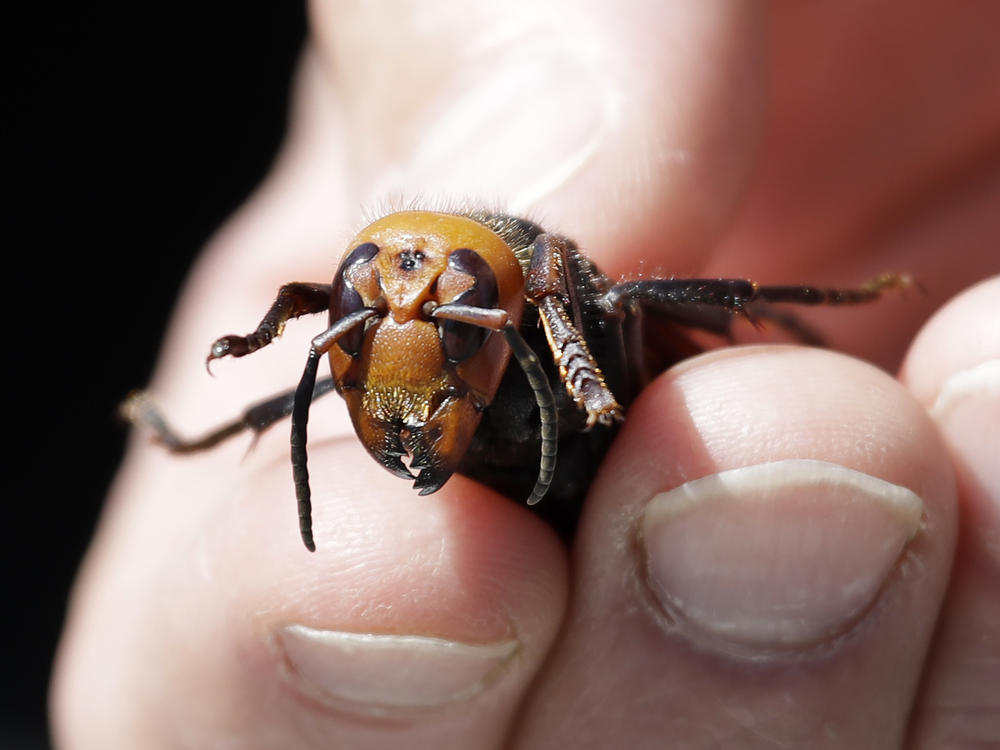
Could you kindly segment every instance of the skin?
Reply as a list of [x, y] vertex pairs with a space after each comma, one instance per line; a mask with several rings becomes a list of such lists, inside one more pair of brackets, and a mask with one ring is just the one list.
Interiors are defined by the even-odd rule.
[[[194, 434], [296, 380], [320, 321], [290, 325], [282, 341], [244, 362], [220, 363], [210, 380], [201, 367], [209, 343], [221, 333], [250, 331], [283, 280], [327, 280], [347, 239], [363, 224], [357, 205], [382, 206], [386, 195], [477, 198], [521, 212], [573, 237], [609, 273], [745, 276], [769, 282], [853, 285], [883, 270], [909, 271], [925, 289], [855, 310], [817, 310], [804, 315], [846, 355], [770, 346], [714, 352], [683, 363], [650, 386], [630, 413], [591, 490], [578, 536], [569, 550], [528, 510], [460, 477], [425, 499], [366, 458], [337, 399], [321, 400], [313, 409], [310, 449], [318, 551], [311, 556], [298, 541], [284, 428], [265, 433], [249, 456], [245, 439], [198, 456], [176, 458], [135, 437], [76, 585], [52, 687], [53, 730], [61, 748], [484, 747], [963, 747], [1000, 742], [999, 556], [998, 406], [1000, 178], [1000, 52], [994, 39], [1000, 8], [990, 3], [960, 14], [942, 0], [899, 11], [899, 3], [774, 4], [766, 10], [743, 3], [592, 4], [582, 17], [573, 3], [514, 2], [503, 17], [473, 4], [421, 3], [418, 10], [317, 0], [311, 4], [313, 38], [303, 56], [288, 143], [269, 180], [211, 242], [178, 307], [151, 390], [178, 426]], [[924, 525], [891, 567], [871, 604], [834, 633], [807, 645], [734, 653], [653, 606], [635, 530], [650, 497], [699, 476], [783, 458], [820, 458], [911, 488], [921, 496]], [[289, 667], [275, 633], [286, 624], [356, 633], [424, 635], [478, 644], [518, 640], [518, 654], [482, 692], [454, 706], [387, 716], [364, 715], [316, 697]], [[834, 552], [814, 576], [837, 575], [850, 556]], [[777, 554], [777, 573], [803, 564], [793, 550]], [[722, 422], [710, 416], [721, 398], [733, 407]], [[766, 519], [778, 529], [795, 521], [778, 511]]]

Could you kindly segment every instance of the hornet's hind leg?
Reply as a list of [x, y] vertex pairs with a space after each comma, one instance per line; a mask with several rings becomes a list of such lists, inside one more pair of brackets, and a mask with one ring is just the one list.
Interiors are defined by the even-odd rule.
[[[275, 395], [246, 409], [240, 416], [195, 439], [183, 438], [170, 426], [146, 391], [133, 391], [119, 407], [119, 412], [128, 422], [151, 430], [159, 442], [173, 453], [191, 453], [206, 450], [245, 431], [251, 431], [255, 437], [277, 422], [291, 415], [294, 403], [295, 389], [291, 389]], [[334, 389], [334, 380], [328, 377], [317, 381], [313, 391], [313, 399], [319, 398]]]
[[729, 318], [719, 313], [743, 317], [755, 324], [762, 319], [771, 320], [807, 343], [813, 343], [818, 336], [789, 314], [772, 307], [776, 302], [803, 305], [855, 305], [875, 301], [887, 290], [908, 288], [914, 284], [910, 276], [899, 274], [883, 274], [856, 288], [827, 288], [805, 285], [759, 285], [753, 281], [738, 279], [667, 279], [632, 281], [615, 285], [603, 296], [609, 312], [650, 308], [680, 324], [703, 329], [723, 335], [729, 333]]
[[759, 327], [763, 321], [773, 323], [802, 343], [815, 346], [824, 345], [823, 337], [788, 311], [780, 308], [781, 304], [816, 305], [854, 305], [876, 301], [885, 290], [906, 288], [914, 284], [906, 275], [884, 274], [857, 288], [824, 288], [812, 286], [759, 285], [749, 280], [735, 279], [660, 279], [631, 281], [615, 285], [604, 294], [603, 302], [609, 315], [625, 315], [636, 389], [678, 361], [701, 351], [701, 345], [689, 337], [685, 329], [702, 330], [732, 340], [731, 326], [734, 318], [742, 317]]

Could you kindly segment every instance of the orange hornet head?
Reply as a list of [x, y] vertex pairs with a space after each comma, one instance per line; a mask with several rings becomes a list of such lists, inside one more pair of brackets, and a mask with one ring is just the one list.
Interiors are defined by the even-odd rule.
[[[514, 325], [519, 324], [523, 307], [523, 278], [521, 268], [509, 246], [494, 232], [468, 217], [420, 211], [394, 213], [366, 227], [351, 243], [332, 282], [330, 324], [357, 310], [370, 307], [380, 313], [338, 340], [328, 354], [337, 388], [346, 401], [357, 435], [371, 455], [389, 471], [412, 480], [422, 495], [434, 492], [446, 482], [462, 460], [484, 409], [492, 403], [511, 353], [501, 334], [463, 322], [433, 319], [429, 313], [436, 306], [452, 303], [506, 311]], [[409, 467], [401, 460], [409, 455]]]

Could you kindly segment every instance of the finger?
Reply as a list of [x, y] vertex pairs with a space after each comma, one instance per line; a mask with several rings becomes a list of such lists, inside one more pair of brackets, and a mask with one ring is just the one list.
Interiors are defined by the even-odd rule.
[[951, 585], [915, 712], [911, 738], [913, 747], [986, 746], [1000, 742], [1000, 691], [1000, 645], [995, 637], [1000, 625], [1000, 558], [996, 541], [1000, 538], [1000, 327], [997, 322], [996, 303], [1000, 296], [1000, 276], [969, 289], [940, 312], [917, 338], [903, 368], [902, 379], [928, 408], [942, 431], [957, 473], [960, 512], [959, 543]]
[[[117, 506], [92, 553], [77, 592], [59, 666], [54, 704], [55, 732], [60, 747], [208, 747], [226, 743], [247, 747], [398, 747], [403, 738], [416, 746], [495, 747], [562, 619], [566, 588], [564, 552], [551, 530], [510, 502], [461, 478], [434, 496], [419, 498], [395, 478], [375, 468], [353, 438], [313, 445], [317, 553], [309, 554], [298, 539], [287, 458], [250, 459], [250, 467], [212, 465], [228, 474], [225, 483], [213, 483], [196, 464], [147, 451], [129, 461], [116, 495]], [[198, 495], [207, 508], [201, 519], [169, 519], [162, 508], [186, 493]], [[153, 503], [130, 502], [140, 492], [151, 494]]]
[[575, 548], [575, 583], [564, 633], [529, 702], [516, 747], [696, 746], [893, 747], [901, 741], [946, 582], [954, 541], [954, 486], [947, 459], [927, 415], [892, 378], [858, 361], [819, 350], [762, 347], [713, 353], [685, 362], [654, 383], [636, 402], [593, 487]]

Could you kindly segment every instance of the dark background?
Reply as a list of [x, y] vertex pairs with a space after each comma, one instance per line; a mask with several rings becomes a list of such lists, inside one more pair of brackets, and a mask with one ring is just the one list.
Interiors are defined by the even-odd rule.
[[199, 247], [266, 173], [283, 133], [289, 84], [305, 32], [304, 9], [299, 3], [216, 2], [37, 4], [6, 14], [12, 59], [5, 67], [11, 79], [2, 97], [7, 138], [5, 221], [10, 227], [4, 260], [3, 423], [12, 435], [13, 452], [5, 462], [3, 565], [6, 593], [2, 629], [4, 679], [0, 707], [0, 748], [47, 748], [46, 695], [53, 652], [62, 624], [68, 592], [122, 451], [126, 432], [113, 415], [122, 396], [148, 379], [174, 298]]

